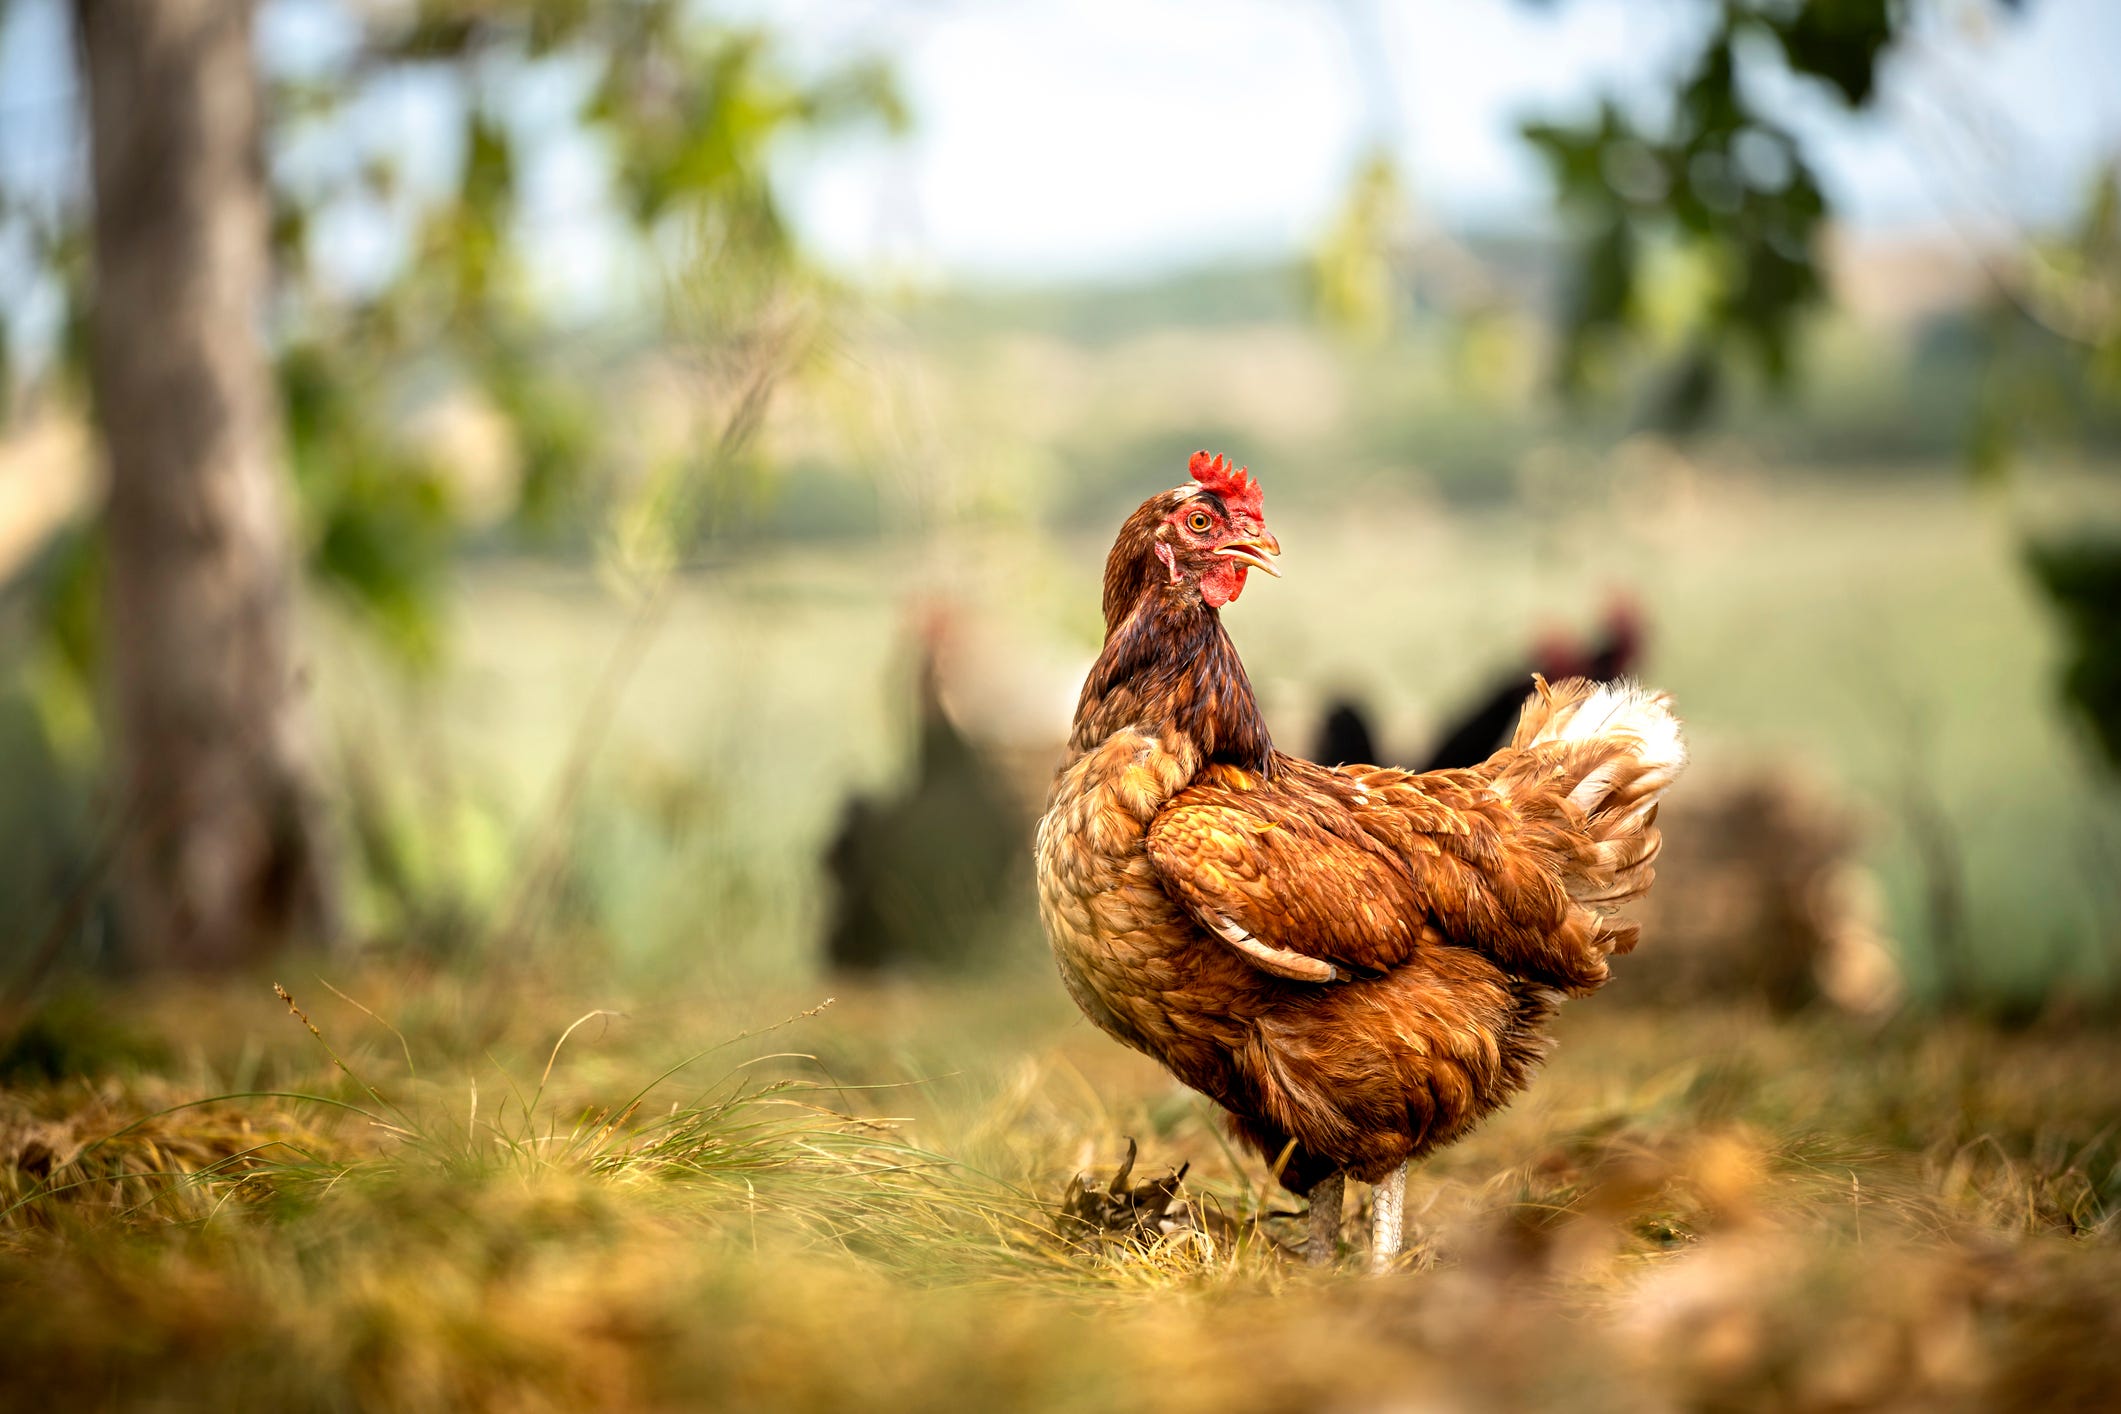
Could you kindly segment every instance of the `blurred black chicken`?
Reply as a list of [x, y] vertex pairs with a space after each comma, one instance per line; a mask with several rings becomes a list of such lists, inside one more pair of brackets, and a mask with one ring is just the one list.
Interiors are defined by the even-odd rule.
[[[1581, 645], [1554, 635], [1540, 641], [1522, 668], [1504, 677], [1451, 721], [1427, 758], [1412, 769], [1430, 771], [1471, 767], [1484, 761], [1509, 740], [1536, 672], [1554, 683], [1578, 676], [1605, 683], [1629, 675], [1640, 661], [1643, 635], [1640, 613], [1631, 597], [1614, 596], [1596, 636]], [[1359, 703], [1341, 698], [1331, 704], [1322, 722], [1313, 759], [1329, 763], [1365, 762], [1389, 759], [1378, 752], [1371, 729]]]
[[1323, 763], [1339, 764], [1376, 762], [1384, 759], [1378, 752], [1370, 725], [1361, 705], [1352, 700], [1343, 698], [1334, 701], [1324, 717], [1311, 759]]
[[2112, 766], [2121, 770], [2121, 540], [2105, 532], [2082, 531], [2073, 537], [2037, 542], [2028, 549], [2028, 562], [2036, 580], [2062, 618], [2069, 649], [2063, 687], [2066, 698], [2077, 708]]
[[923, 626], [919, 673], [920, 735], [912, 779], [902, 792], [888, 799], [852, 795], [822, 861], [835, 891], [825, 942], [826, 960], [837, 970], [967, 970], [992, 950], [982, 946], [1013, 894], [1028, 887], [1029, 825], [1000, 774], [943, 709], [937, 659], [944, 628], [939, 615]]

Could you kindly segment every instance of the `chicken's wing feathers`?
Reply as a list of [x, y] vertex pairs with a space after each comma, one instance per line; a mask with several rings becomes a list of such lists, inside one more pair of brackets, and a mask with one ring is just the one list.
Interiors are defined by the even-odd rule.
[[1273, 975], [1306, 982], [1328, 982], [1359, 973], [1380, 971], [1403, 962], [1420, 942], [1426, 911], [1413, 880], [1385, 847], [1365, 833], [1335, 798], [1288, 782], [1256, 790], [1253, 781], [1228, 779], [1241, 773], [1212, 771], [1172, 800], [1151, 824], [1145, 839], [1148, 855], [1169, 893], [1209, 932]]
[[1209, 926], [1213, 932], [1264, 970], [1290, 980], [1321, 983], [1340, 980], [1344, 974], [1330, 963], [1289, 950], [1265, 944], [1226, 917], [1215, 915]]

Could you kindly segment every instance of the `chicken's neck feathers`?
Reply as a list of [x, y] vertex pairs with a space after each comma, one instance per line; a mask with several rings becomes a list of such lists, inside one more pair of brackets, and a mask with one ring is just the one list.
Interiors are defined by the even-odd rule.
[[1103, 650], [1085, 683], [1075, 717], [1070, 753], [1079, 754], [1126, 727], [1181, 734], [1197, 748], [1200, 763], [1222, 762], [1271, 775], [1276, 760], [1273, 745], [1244, 666], [1215, 609], [1193, 596], [1167, 593], [1156, 587], [1145, 593], [1109, 627]]

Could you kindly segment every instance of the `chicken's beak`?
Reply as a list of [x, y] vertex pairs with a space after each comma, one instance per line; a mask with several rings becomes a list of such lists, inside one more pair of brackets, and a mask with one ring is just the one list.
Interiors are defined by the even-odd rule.
[[1217, 548], [1215, 554], [1232, 558], [1251, 567], [1255, 567], [1274, 577], [1280, 577], [1281, 573], [1268, 557], [1280, 555], [1281, 551], [1277, 538], [1272, 534], [1263, 530], [1258, 535], [1236, 539]]

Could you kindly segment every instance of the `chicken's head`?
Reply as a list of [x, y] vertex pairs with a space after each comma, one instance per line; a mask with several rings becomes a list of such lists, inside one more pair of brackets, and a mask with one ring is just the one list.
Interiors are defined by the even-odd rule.
[[1207, 604], [1218, 608], [1239, 598], [1251, 567], [1277, 577], [1280, 573], [1271, 560], [1281, 552], [1278, 541], [1264, 526], [1263, 499], [1259, 485], [1244, 468], [1233, 467], [1227, 457], [1200, 450], [1191, 457], [1189, 469], [1194, 485], [1177, 489], [1175, 502], [1155, 534], [1154, 550], [1172, 585], [1193, 585]]
[[1278, 577], [1273, 558], [1281, 552], [1277, 539], [1264, 526], [1263, 498], [1257, 482], [1225, 457], [1202, 451], [1190, 458], [1191, 483], [1153, 496], [1139, 507], [1122, 528], [1106, 564], [1104, 607], [1108, 627], [1122, 621], [1146, 593], [1166, 593], [1218, 608], [1238, 598], [1253, 567]]

